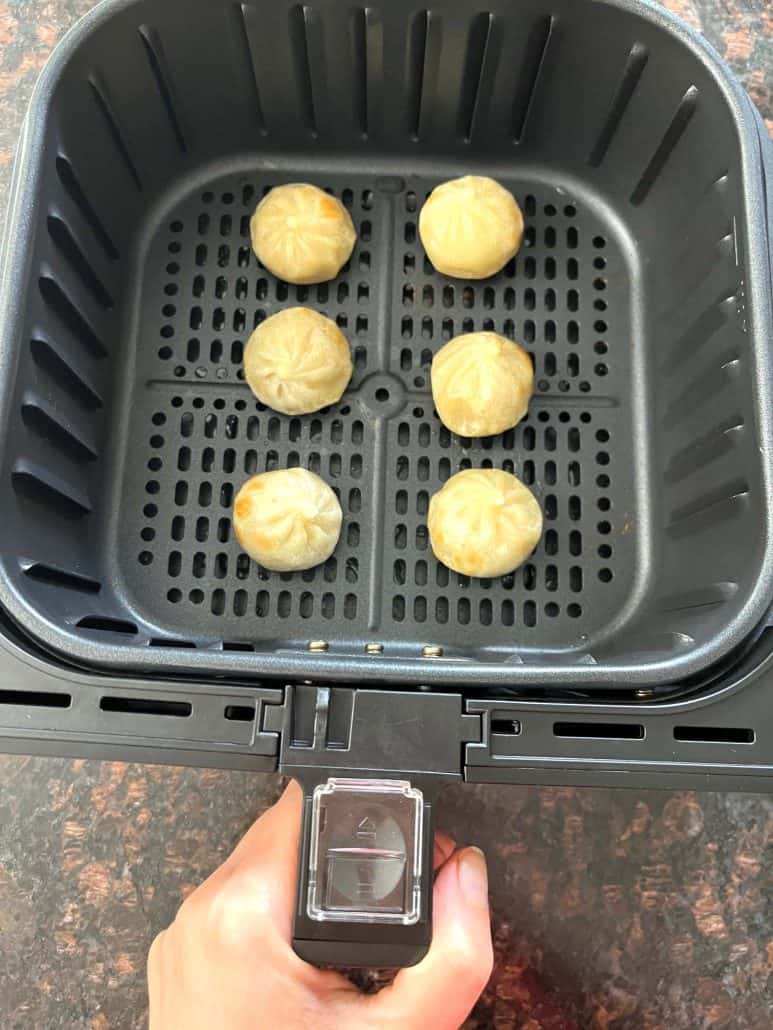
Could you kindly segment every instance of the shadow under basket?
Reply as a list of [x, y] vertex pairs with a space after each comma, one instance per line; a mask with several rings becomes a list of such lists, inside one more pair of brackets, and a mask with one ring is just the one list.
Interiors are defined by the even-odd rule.
[[[771, 150], [747, 97], [707, 46], [663, 12], [632, 2], [493, 2], [482, 12], [448, 0], [422, 11], [400, 2], [365, 8], [337, 2], [240, 4], [221, 0], [113, 0], [92, 11], [56, 51], [35, 93], [21, 145], [5, 252], [0, 394], [3, 532], [0, 600], [16, 622], [46, 647], [81, 664], [124, 670], [404, 683], [583, 688], [673, 683], [706, 670], [755, 631], [771, 602], [770, 246], [764, 181]], [[491, 581], [462, 578], [437, 563], [428, 545], [428, 499], [456, 471], [470, 467], [505, 468], [532, 487], [545, 513], [545, 534], [530, 561], [512, 575]], [[314, 415], [289, 419], [258, 405], [242, 379], [242, 350], [253, 328], [276, 311], [300, 303], [335, 318], [351, 344], [356, 373], [340, 404]], [[233, 496], [249, 474], [290, 465], [311, 468], [336, 488], [345, 514], [340, 544], [325, 566], [293, 575], [266, 572], [241, 553], [230, 525]], [[528, 416], [513, 432], [472, 442], [448, 433], [433, 410], [429, 378], [431, 357], [452, 335], [486, 328], [519, 341], [534, 358], [536, 390]], [[524, 211], [526, 232], [518, 257], [490, 281], [446, 279], [430, 266], [417, 235], [418, 213], [428, 192], [443, 179], [467, 173], [491, 174], [513, 191]], [[250, 248], [249, 217], [267, 189], [287, 181], [311, 181], [343, 199], [359, 232], [352, 258], [337, 279], [318, 286], [290, 287], [261, 268]]]

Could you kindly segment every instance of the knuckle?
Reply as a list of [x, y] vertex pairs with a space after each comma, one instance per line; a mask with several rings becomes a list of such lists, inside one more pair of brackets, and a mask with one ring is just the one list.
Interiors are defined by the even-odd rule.
[[207, 905], [205, 888], [201, 885], [187, 897], [178, 910], [173, 925], [181, 927], [187, 931], [193, 931], [203, 920]]
[[254, 910], [240, 880], [234, 876], [226, 880], [207, 897], [202, 914], [207, 933], [213, 937], [222, 947], [240, 950], [259, 939], [265, 941], [271, 930], [270, 922], [264, 914]]
[[153, 940], [148, 953], [147, 964], [147, 968], [149, 975], [153, 974], [159, 969], [161, 962], [161, 951], [163, 944], [163, 939], [165, 931], [161, 931]]
[[481, 981], [481, 989], [489, 980], [493, 972], [494, 966], [494, 957], [493, 948], [490, 944], [483, 952], [479, 954], [478, 961], [479, 973]]
[[484, 948], [465, 937], [461, 936], [454, 940], [447, 956], [447, 961], [452, 973], [453, 979], [469, 983], [482, 988], [490, 977], [493, 967], [493, 953], [490, 942]]
[[227, 948], [241, 949], [252, 938], [253, 927], [252, 921], [247, 919], [244, 909], [234, 891], [230, 890], [222, 890], [212, 900], [208, 914], [208, 928], [218, 942]]

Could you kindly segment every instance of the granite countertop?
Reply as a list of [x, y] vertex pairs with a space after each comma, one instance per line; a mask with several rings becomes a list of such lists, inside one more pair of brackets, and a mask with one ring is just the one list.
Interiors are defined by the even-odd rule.
[[[769, 904], [773, 804], [769, 798], [746, 795], [597, 789], [459, 786], [446, 789], [439, 806], [438, 824], [461, 842], [477, 843], [489, 853], [497, 960], [493, 977], [467, 1026], [541, 1030], [652, 1030], [663, 1027], [721, 1030], [769, 1030], [773, 1025], [773, 929]], [[126, 764], [0, 756], [0, 1028], [144, 1027], [146, 1019], [144, 960], [153, 935], [170, 921], [181, 900], [224, 858], [251, 821], [279, 795], [279, 777]], [[0, 218], [4, 214], [12, 161], [20, 124], [33, 84], [53, 44], [92, 3], [88, 0], [0, 0]], [[773, 133], [773, 7], [764, 0], [669, 0], [668, 6], [709, 38], [740, 76]]]

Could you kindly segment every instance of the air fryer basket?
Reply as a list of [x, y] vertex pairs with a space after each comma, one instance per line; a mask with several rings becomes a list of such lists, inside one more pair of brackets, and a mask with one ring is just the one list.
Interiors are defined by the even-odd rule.
[[[498, 0], [480, 11], [446, 0], [426, 12], [399, 1], [365, 9], [334, 0], [305, 5], [198, 0], [107, 0], [76, 28], [43, 74], [25, 127], [5, 254], [0, 396], [4, 538], [0, 599], [13, 618], [44, 645], [82, 663], [120, 669], [509, 686], [672, 682], [705, 669], [751, 633], [770, 602], [770, 271], [761, 140], [749, 101], [703, 43], [660, 13], [634, 2]], [[533, 558], [514, 575], [490, 582], [459, 578], [434, 561], [425, 529], [428, 499], [451, 473], [468, 466], [506, 467], [532, 486], [545, 510], [545, 534]], [[267, 573], [241, 555], [229, 522], [232, 497], [249, 473], [298, 464], [315, 469], [338, 490], [346, 516], [340, 546], [324, 567], [296, 575]], [[335, 318], [351, 342], [356, 374], [340, 405], [311, 417], [286, 418], [258, 406], [241, 378], [242, 346], [260, 320], [292, 304], [307, 304]], [[433, 413], [428, 374], [432, 353], [453, 334], [488, 327], [520, 341], [534, 356], [537, 391], [527, 419], [513, 432], [476, 442], [452, 437]], [[486, 283], [449, 280], [431, 269], [417, 236], [417, 214], [427, 192], [444, 178], [469, 172], [493, 174], [520, 198], [527, 225], [524, 248], [501, 274]], [[350, 262], [334, 282], [313, 287], [289, 287], [261, 269], [249, 246], [248, 218], [261, 195], [274, 184], [302, 179], [330, 189], [349, 206], [360, 236]]]

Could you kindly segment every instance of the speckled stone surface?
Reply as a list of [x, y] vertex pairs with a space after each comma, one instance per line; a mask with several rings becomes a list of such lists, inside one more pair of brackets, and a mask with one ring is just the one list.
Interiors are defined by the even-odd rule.
[[[457, 786], [446, 790], [439, 807], [439, 824], [461, 843], [478, 843], [489, 853], [497, 959], [493, 978], [469, 1021], [469, 1028], [577, 1030], [769, 1030], [773, 1025], [773, 920], [770, 909], [773, 803], [757, 796], [547, 788]], [[0, 756], [0, 1028], [144, 1027], [146, 1020], [144, 960], [152, 936], [170, 921], [182, 898], [223, 859], [249, 824], [279, 794], [280, 778], [200, 770]], [[37, 75], [55, 41], [91, 4], [90, 0], [0, 0], [0, 218], [4, 212], [18, 128]], [[669, 6], [708, 37], [739, 74], [773, 132], [773, 7], [764, 0], [669, 0]]]

